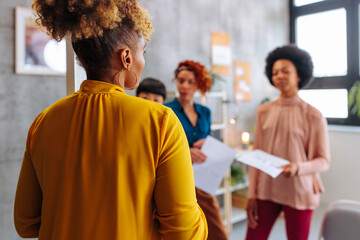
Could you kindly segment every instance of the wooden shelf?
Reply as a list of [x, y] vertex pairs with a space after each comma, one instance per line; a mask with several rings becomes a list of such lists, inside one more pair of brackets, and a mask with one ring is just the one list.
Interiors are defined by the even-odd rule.
[[[247, 187], [248, 187], [248, 179], [246, 179], [244, 183], [240, 183], [236, 185], [230, 187], [230, 191], [232, 192], [243, 189]], [[223, 194], [227, 191], [226, 190], [225, 188], [219, 188], [216, 192], [216, 196]]]
[[226, 125], [221, 123], [212, 123], [211, 125], [211, 129], [212, 131], [216, 130], [220, 130], [225, 129]]
[[[218, 203], [220, 204], [224, 223], [227, 233], [230, 233], [232, 230], [232, 225], [235, 223], [240, 222], [246, 219], [246, 210], [239, 208], [243, 205], [236, 207], [232, 205], [233, 198], [232, 193], [238, 190], [245, 189], [248, 185], [248, 178], [246, 177], [245, 182], [241, 183], [231, 186], [231, 173], [229, 168], [223, 179], [224, 187], [218, 189], [215, 194], [219, 200], [222, 198], [224, 199]], [[204, 97], [199, 94], [195, 96], [197, 102], [208, 106], [217, 117], [212, 119], [213, 121], [211, 125], [211, 131], [216, 131], [217, 138], [222, 140], [227, 145], [227, 130], [227, 105], [226, 107], [227, 100], [226, 91], [220, 91], [218, 92], [210, 92]], [[241, 149], [235, 149], [237, 152], [235, 159], [245, 152]], [[246, 176], [245, 167], [244, 170], [244, 175]]]

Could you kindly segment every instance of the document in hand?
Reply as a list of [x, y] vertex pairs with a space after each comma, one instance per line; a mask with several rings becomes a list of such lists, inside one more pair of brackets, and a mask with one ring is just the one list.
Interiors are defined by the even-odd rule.
[[205, 162], [201, 164], [194, 163], [193, 166], [195, 182], [195, 186], [200, 189], [214, 196], [226, 172], [235, 158], [236, 151], [226, 145], [220, 141], [210, 136], [207, 136], [206, 140], [201, 149], [207, 156], [207, 158]]
[[289, 161], [257, 149], [257, 150], [247, 152], [242, 154], [236, 158], [236, 160], [258, 169], [266, 173], [272, 177], [275, 178], [283, 171], [280, 167], [285, 165], [289, 163]]

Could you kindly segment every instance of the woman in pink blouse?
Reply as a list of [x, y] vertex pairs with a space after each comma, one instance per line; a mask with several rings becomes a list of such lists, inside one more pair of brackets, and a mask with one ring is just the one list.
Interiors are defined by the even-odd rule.
[[314, 209], [319, 205], [320, 195], [324, 191], [319, 173], [329, 169], [330, 161], [329, 144], [327, 130], [327, 123], [319, 111], [299, 98], [298, 90], [304, 87], [312, 78], [313, 65], [310, 55], [293, 44], [274, 49], [267, 57], [265, 72], [271, 84], [280, 90], [280, 97], [274, 101], [262, 105], [258, 108], [256, 120], [256, 129], [254, 143], [254, 148], [259, 149], [290, 161], [289, 165], [283, 166], [283, 173], [274, 179], [268, 175], [254, 168], [249, 168], [249, 182], [247, 213], [248, 221], [248, 226], [246, 239], [256, 240], [267, 239], [274, 223], [282, 210], [284, 214], [286, 226], [287, 239], [303, 240], [308, 238], [312, 214]]

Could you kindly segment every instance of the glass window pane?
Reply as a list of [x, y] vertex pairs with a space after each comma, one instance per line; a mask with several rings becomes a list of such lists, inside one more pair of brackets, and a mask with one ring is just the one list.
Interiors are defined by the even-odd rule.
[[[358, 19], [359, 29], [359, 40], [360, 38], [360, 18]], [[360, 5], [359, 3], [358, 10], [359, 15], [357, 16], [360, 16]], [[360, 74], [360, 60], [359, 62], [359, 76]], [[360, 47], [359, 49], [359, 58], [360, 56]]]
[[316, 77], [339, 76], [343, 76], [347, 74], [347, 55], [346, 20], [346, 11], [342, 7], [341, 9], [333, 10], [320, 13], [302, 16], [297, 18], [296, 23], [296, 42], [299, 47], [309, 52], [313, 59], [314, 65], [314, 74]]
[[300, 90], [299, 95], [302, 99], [316, 108], [322, 113], [324, 117], [329, 118], [348, 118], [348, 94], [347, 89], [325, 89], [323, 90], [317, 89], [315, 90]]
[[300, 6], [307, 5], [313, 3], [324, 1], [325, 0], [295, 0], [294, 3], [295, 6]]

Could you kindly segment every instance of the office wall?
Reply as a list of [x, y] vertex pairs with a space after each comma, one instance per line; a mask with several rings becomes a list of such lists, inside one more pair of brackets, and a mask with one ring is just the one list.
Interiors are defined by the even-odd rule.
[[[239, 117], [238, 125], [234, 126], [231, 137], [235, 144], [242, 129], [245, 129], [254, 122], [254, 112], [260, 101], [265, 97], [273, 96], [277, 93], [270, 86], [264, 76], [263, 72], [265, 55], [272, 49], [287, 42], [288, 38], [288, 1], [282, 0], [235, 0], [195, 0], [181, 0], [177, 1], [161, 0], [142, 0], [144, 6], [147, 7], [153, 18], [155, 30], [146, 54], [147, 65], [142, 77], [150, 76], [157, 77], [164, 81], [169, 90], [174, 90], [175, 86], [172, 81], [172, 73], [178, 62], [185, 59], [192, 59], [201, 62], [210, 67], [210, 31], [227, 32], [231, 34], [233, 60], [250, 61], [252, 65], [253, 94], [253, 101], [246, 103], [238, 104], [228, 103], [229, 115], [235, 115]], [[14, 6], [31, 6], [31, 0], [2, 0], [0, 11], [0, 137], [0, 238], [6, 240], [19, 239], [14, 230], [12, 213], [15, 190], [25, 145], [27, 131], [36, 115], [48, 106], [66, 94], [65, 77], [14, 75]], [[227, 90], [230, 99], [232, 99], [233, 77], [226, 77], [227, 82], [217, 87]]]
[[263, 99], [277, 95], [277, 91], [270, 85], [264, 75], [265, 58], [268, 52], [274, 48], [288, 42], [288, 1], [280, 0], [267, 1], [263, 0], [254, 0], [250, 1], [242, 0], [224, 0], [220, 1], [212, 0], [180, 1], [140, 0], [153, 16], [153, 22], [155, 29], [152, 39], [148, 44], [146, 55], [146, 65], [142, 77], [155, 77], [165, 82], [168, 91], [175, 91], [176, 87], [173, 81], [173, 72], [179, 62], [186, 59], [198, 61], [210, 68], [210, 50], [211, 32], [226, 32], [231, 35], [232, 60], [247, 61], [251, 62], [251, 68], [253, 95], [252, 101], [235, 104], [233, 100], [234, 83], [232, 74], [224, 77], [227, 83], [217, 83], [215, 89], [226, 89], [229, 101], [227, 108], [229, 118], [237, 118], [237, 124], [228, 126], [228, 143], [233, 146], [240, 146], [239, 136], [243, 130], [250, 131], [250, 126], [255, 124], [254, 111]]
[[13, 201], [19, 172], [25, 145], [27, 131], [35, 117], [45, 108], [50, 105], [58, 99], [65, 96], [66, 90], [65, 81], [65, 77], [36, 76], [22, 75], [18, 75], [14, 74], [15, 65], [14, 64], [14, 43], [15, 35], [14, 31], [15, 7], [20, 6], [31, 7], [31, 0], [2, 0], [0, 11], [0, 239], [7, 240], [19, 239], [16, 234], [13, 224]]
[[360, 193], [359, 188], [360, 176], [359, 172], [360, 168], [360, 150], [359, 146], [360, 134], [360, 127], [338, 127], [330, 126], [329, 134], [331, 151], [331, 168], [326, 172], [321, 175], [325, 188], [321, 201], [327, 204], [340, 199], [348, 199], [360, 201]]

